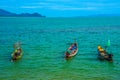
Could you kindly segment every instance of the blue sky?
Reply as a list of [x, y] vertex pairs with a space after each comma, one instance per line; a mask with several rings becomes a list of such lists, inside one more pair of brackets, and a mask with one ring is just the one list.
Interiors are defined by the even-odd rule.
[[120, 14], [120, 0], [0, 0], [0, 8], [3, 9], [13, 12], [18, 13], [28, 12], [30, 13], [37, 12], [43, 15], [50, 17], [68, 17], [85, 16], [91, 15], [106, 14]]

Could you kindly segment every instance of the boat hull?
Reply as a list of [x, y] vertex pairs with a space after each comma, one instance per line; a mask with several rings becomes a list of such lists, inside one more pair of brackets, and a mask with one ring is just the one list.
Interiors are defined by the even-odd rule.
[[[112, 56], [114, 56], [112, 54], [104, 53], [106, 55], [102, 55], [103, 53], [99, 51], [98, 52], [98, 59], [101, 60], [106, 60], [112, 62], [113, 60]], [[111, 56], [111, 57], [110, 58], [110, 56]]]
[[19, 56], [15, 56], [15, 52], [14, 52], [11, 54], [12, 60], [18, 60], [22, 58], [23, 53], [21, 52]]
[[77, 49], [72, 51], [73, 50], [70, 50], [70, 49], [73, 44], [68, 48], [68, 52], [69, 50], [71, 51], [68, 55], [67, 53], [67, 51], [65, 57], [68, 58], [74, 57], [78, 52], [78, 45], [76, 42], [77, 46], [76, 44], [77, 48]]

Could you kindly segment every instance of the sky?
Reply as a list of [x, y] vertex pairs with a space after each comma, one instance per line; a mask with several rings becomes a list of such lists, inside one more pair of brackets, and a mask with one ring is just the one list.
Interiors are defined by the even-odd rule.
[[113, 14], [120, 15], [120, 0], [0, 0], [0, 8], [3, 9], [7, 10], [11, 12], [18, 13], [18, 14], [21, 13], [26, 13], [24, 12], [32, 13], [37, 12], [43, 15], [50, 17], [72, 17], [85, 16], [105, 14]]

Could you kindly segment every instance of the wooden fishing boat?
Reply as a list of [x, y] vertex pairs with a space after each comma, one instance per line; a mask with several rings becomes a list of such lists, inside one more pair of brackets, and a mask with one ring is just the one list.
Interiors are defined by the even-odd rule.
[[98, 48], [98, 58], [101, 60], [106, 60], [112, 62], [113, 60], [113, 54], [110, 54], [100, 46]]
[[73, 43], [68, 49], [65, 54], [65, 57], [68, 58], [75, 56], [78, 52], [78, 44], [77, 43]]

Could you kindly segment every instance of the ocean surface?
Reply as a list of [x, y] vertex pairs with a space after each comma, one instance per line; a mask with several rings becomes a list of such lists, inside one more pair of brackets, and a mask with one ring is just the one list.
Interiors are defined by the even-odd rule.
[[[1, 17], [0, 20], [0, 80], [120, 80], [120, 17], [89, 17], [69, 18], [42, 18], [18, 17], [20, 18], [12, 17], [14, 18]], [[106, 61], [102, 61], [98, 60], [97, 55], [97, 46], [99, 45], [103, 46], [103, 47], [107, 45], [108, 40], [110, 40], [111, 44], [108, 48], [107, 50], [111, 53], [113, 53], [114, 62], [113, 63]], [[14, 48], [13, 45], [17, 42], [21, 42], [23, 51], [23, 55], [22, 59], [17, 61], [13, 62], [10, 61]], [[75, 42], [76, 40], [78, 43], [79, 50], [78, 54], [74, 57], [68, 60], [65, 59], [65, 52], [70, 45]]]

